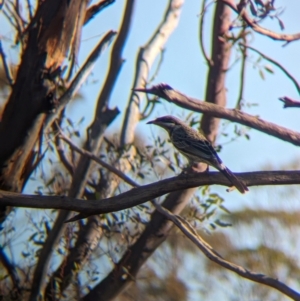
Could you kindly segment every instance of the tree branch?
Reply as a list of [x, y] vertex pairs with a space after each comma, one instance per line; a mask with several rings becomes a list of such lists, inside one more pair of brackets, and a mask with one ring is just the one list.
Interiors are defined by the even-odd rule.
[[[32, 291], [31, 292], [30, 301], [36, 301], [40, 293], [42, 284], [45, 279], [45, 276], [53, 249], [61, 234], [64, 229], [64, 222], [68, 217], [69, 212], [64, 211], [60, 211], [57, 217], [53, 227], [49, 233], [41, 251], [40, 255], [34, 274]], [[98, 44], [90, 55], [76, 76], [67, 90], [62, 96], [59, 101], [60, 104], [56, 111], [56, 113], [49, 116], [45, 128], [49, 127], [56, 118], [57, 114], [61, 112], [69, 101], [75, 94], [90, 72], [99, 56], [109, 43], [116, 33], [113, 31], [109, 31]], [[69, 194], [72, 198], [79, 194], [80, 186], [77, 181], [69, 191]], [[83, 180], [84, 176], [78, 172], [78, 167], [77, 167], [73, 176], [72, 183], [74, 182], [74, 178], [79, 178], [79, 182]], [[110, 116], [109, 113], [106, 115]]]
[[[131, 23], [135, 0], [128, 0], [126, 6], [120, 30], [116, 40], [112, 48], [110, 64], [107, 76], [97, 100], [95, 115], [93, 120], [87, 131], [87, 140], [85, 143], [84, 148], [91, 152], [98, 154], [104, 132], [119, 113], [118, 108], [110, 109], [109, 106], [109, 100], [123, 63], [122, 52], [128, 36]], [[88, 178], [91, 165], [90, 158], [85, 156], [81, 156], [76, 167], [70, 188], [68, 192], [68, 197], [81, 197], [85, 189]], [[64, 228], [64, 221], [68, 218], [69, 212], [61, 210], [45, 244], [46, 245], [52, 248], [60, 234]], [[74, 276], [77, 268], [73, 265], [73, 273], [66, 275], [63, 270], [60, 276], [61, 278]], [[68, 259], [73, 258], [70, 255]], [[43, 259], [42, 255], [39, 259]], [[44, 269], [48, 265], [44, 265]]]
[[299, 109], [300, 105], [300, 102], [290, 98], [291, 97], [282, 97], [278, 99], [284, 103], [284, 108], [298, 107]]
[[87, 9], [85, 17], [84, 24], [85, 26], [93, 17], [94, 19], [95, 15], [102, 11], [105, 8], [115, 2], [115, 0], [103, 0], [91, 6]]
[[273, 123], [269, 122], [263, 120], [258, 117], [252, 116], [248, 114], [235, 109], [229, 109], [213, 104], [204, 102], [191, 97], [186, 96], [180, 92], [175, 90], [167, 84], [158, 84], [150, 88], [144, 89], [143, 88], [135, 89], [135, 91], [139, 91], [156, 95], [183, 108], [185, 108], [193, 111], [208, 114], [217, 117], [222, 118], [245, 125], [280, 139], [291, 143], [297, 146], [300, 146], [300, 133], [291, 130]]
[[281, 34], [271, 31], [260, 26], [253, 20], [250, 17], [247, 13], [245, 9], [239, 9], [235, 3], [234, 0], [217, 0], [226, 4], [238, 14], [241, 16], [248, 26], [252, 28], [254, 31], [258, 33], [269, 37], [274, 40], [290, 42], [295, 41], [300, 39], [300, 33], [292, 34]]
[[[185, 2], [182, 0], [170, 0], [163, 19], [145, 46], [140, 48], [138, 53], [136, 65], [136, 71], [133, 84], [133, 87], [145, 87], [146, 85], [150, 70], [158, 54], [160, 53], [168, 39], [178, 24], [182, 5]], [[121, 145], [128, 145], [134, 142], [135, 129], [141, 117], [140, 109], [142, 94], [132, 91], [126, 111], [121, 134]]]
[[[16, 268], [15, 264], [12, 263], [7, 256], [4, 251], [2, 246], [0, 246], [0, 261], [2, 264], [2, 265], [7, 271], [10, 277], [15, 288], [19, 298], [21, 297], [19, 295], [20, 291], [20, 287], [19, 285], [20, 281]], [[2, 274], [2, 278], [3, 277], [6, 275]]]
[[[212, 35], [211, 64], [208, 69], [207, 82], [205, 96], [205, 102], [214, 104], [222, 107], [226, 106], [227, 99], [225, 83], [226, 75], [226, 71], [228, 68], [231, 52], [232, 45], [224, 36], [231, 23], [231, 9], [221, 2], [217, 2], [215, 8], [213, 26]], [[208, 114], [203, 114], [200, 125], [201, 129], [211, 143], [214, 144], [219, 131], [220, 119]]]
[[206, 4], [206, 0], [203, 0], [202, 2], [202, 6], [200, 15], [199, 30], [199, 39], [200, 47], [202, 54], [206, 61], [208, 66], [212, 66], [213, 64], [212, 60], [211, 60], [206, 51], [204, 43], [204, 18], [208, 8], [212, 2], [207, 5]]
[[[133, 207], [170, 192], [189, 188], [215, 184], [226, 186], [231, 186], [231, 184], [220, 172], [211, 172], [207, 173], [201, 173], [201, 178], [198, 173], [184, 174], [135, 188], [116, 196], [100, 200], [93, 200], [87, 201], [64, 196], [50, 196], [26, 195], [4, 191], [0, 191], [0, 206], [11, 206], [46, 209], [60, 209], [81, 212], [87, 216], [97, 214], [113, 212]], [[234, 174], [248, 186], [281, 185], [300, 185], [300, 171], [261, 171], [259, 172], [238, 173]]]
[[100, 42], [98, 43], [81, 68], [78, 72], [70, 85], [64, 93], [58, 100], [59, 106], [56, 108], [55, 113], [49, 115], [46, 122], [45, 130], [50, 127], [56, 118], [57, 118], [68, 103], [77, 92], [88, 76], [92, 70], [97, 60], [102, 53], [108, 46], [111, 42], [113, 37], [118, 33], [112, 30], [107, 32]]
[[295, 86], [297, 90], [298, 94], [300, 94], [300, 86], [298, 82], [293, 75], [292, 75], [279, 63], [275, 60], [268, 56], [264, 54], [258, 50], [252, 47], [247, 45], [244, 43], [239, 43], [241, 46], [249, 49], [255, 52], [261, 56], [263, 58], [279, 68], [293, 83]]
[[[66, 153], [61, 140], [62, 140], [59, 135], [57, 135], [54, 137], [54, 141], [57, 153], [60, 160], [63, 165], [69, 173], [72, 177], [74, 173], [74, 165], [69, 160], [66, 155]], [[53, 125], [53, 130], [56, 131], [60, 130], [60, 126], [59, 126], [58, 122], [54, 122]]]
[[61, 139], [65, 141], [71, 148], [82, 155], [87, 157], [93, 160], [111, 172], [116, 175], [123, 180], [123, 181], [132, 186], [135, 187], [139, 186], [138, 184], [128, 177], [121, 171], [102, 160], [97, 156], [90, 152], [79, 147], [70, 139], [60, 130]]
[[[242, 58], [241, 59], [240, 81], [239, 92], [238, 97], [235, 108], [239, 110], [241, 110], [242, 106], [243, 97], [245, 82], [246, 65], [247, 53], [247, 47], [246, 49], [245, 47], [241, 49]], [[245, 32], [245, 29], [243, 28], [244, 35], [243, 33], [241, 38], [242, 38], [245, 44], [246, 44], [247, 40], [247, 36]]]
[[158, 203], [153, 202], [157, 210], [168, 219], [172, 221], [183, 233], [186, 237], [190, 239], [202, 252], [207, 258], [225, 268], [234, 272], [242, 277], [253, 281], [259, 283], [264, 284], [275, 289], [288, 296], [294, 300], [300, 300], [300, 294], [295, 291], [283, 283], [271, 277], [265, 275], [261, 273], [256, 273], [244, 268], [240, 266], [225, 260], [207, 243], [203, 240], [194, 228], [185, 220], [181, 217], [173, 214], [168, 210], [162, 207]]
[[0, 55], [2, 60], [2, 64], [4, 69], [7, 81], [10, 86], [12, 86], [14, 82], [13, 77], [11, 73], [10, 67], [9, 66], [6, 60], [4, 51], [3, 49], [1, 39], [0, 42]]

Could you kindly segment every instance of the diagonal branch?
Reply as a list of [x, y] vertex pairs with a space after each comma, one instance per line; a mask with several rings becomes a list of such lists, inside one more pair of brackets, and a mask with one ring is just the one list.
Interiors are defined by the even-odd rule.
[[260, 55], [263, 58], [279, 68], [288, 78], [292, 81], [296, 88], [298, 93], [300, 94], [300, 86], [298, 82], [293, 75], [289, 73], [289, 71], [284, 68], [280, 63], [256, 49], [243, 43], [238, 44], [253, 51]]
[[87, 157], [93, 160], [111, 172], [116, 175], [123, 180], [123, 181], [132, 186], [135, 187], [140, 186], [121, 171], [102, 160], [97, 156], [90, 152], [79, 147], [70, 139], [60, 130], [61, 139], [65, 141], [71, 148], [82, 155]]
[[10, 68], [7, 62], [5, 57], [6, 57], [3, 49], [1, 39], [0, 42], [0, 56], [2, 60], [2, 64], [4, 69], [7, 81], [10, 86], [12, 86], [14, 82], [13, 76], [12, 76]]
[[[56, 151], [61, 162], [66, 169], [69, 173], [72, 176], [74, 172], [74, 166], [71, 161], [67, 158], [66, 153], [61, 140], [62, 140], [59, 135], [57, 135], [54, 137], [55, 147], [56, 147]], [[53, 129], [54, 131], [58, 131], [58, 129], [60, 129], [58, 122], [54, 122], [53, 125]]]
[[183, 108], [185, 108], [197, 112], [203, 113], [220, 118], [223, 118], [231, 121], [236, 122], [255, 129], [280, 139], [291, 143], [297, 146], [300, 146], [300, 133], [291, 130], [273, 123], [269, 122], [263, 120], [258, 117], [245, 113], [235, 109], [229, 109], [219, 106], [215, 104], [204, 102], [194, 98], [185, 95], [166, 84], [158, 84], [150, 88], [144, 89], [136, 89], [134, 90], [156, 95]]
[[[15, 264], [14, 264], [10, 261], [8, 257], [5, 253], [2, 246], [0, 246], [0, 260], [1, 264], [7, 271], [7, 272], [13, 283], [14, 287], [19, 295], [20, 292], [20, 281]], [[2, 271], [2, 277], [6, 277], [5, 276]]]
[[152, 202], [158, 211], [168, 219], [172, 221], [183, 233], [186, 237], [190, 239], [203, 253], [207, 258], [225, 268], [234, 272], [242, 277], [253, 281], [259, 283], [264, 284], [275, 289], [288, 296], [294, 300], [300, 300], [300, 294], [278, 280], [260, 273], [253, 272], [247, 269], [225, 260], [207, 243], [203, 240], [192, 226], [180, 216], [172, 214], [170, 211], [162, 207], [158, 203]]
[[88, 76], [91, 72], [96, 62], [96, 61], [106, 48], [108, 47], [116, 33], [115, 31], [109, 30], [106, 34], [94, 49], [78, 72], [70, 85], [64, 93], [58, 100], [59, 105], [56, 109], [54, 114], [49, 115], [47, 119], [45, 129], [49, 128], [57, 117], [62, 111], [68, 103], [77, 92]]
[[94, 18], [96, 14], [97, 14], [107, 7], [108, 6], [115, 2], [115, 0], [103, 0], [91, 6], [87, 9], [85, 17], [84, 24], [85, 25], [92, 19]]

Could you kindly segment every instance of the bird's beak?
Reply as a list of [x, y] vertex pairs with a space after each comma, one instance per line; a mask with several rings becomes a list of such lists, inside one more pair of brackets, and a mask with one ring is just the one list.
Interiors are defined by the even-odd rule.
[[146, 123], [148, 124], [156, 124], [157, 123], [156, 119], [148, 122]]

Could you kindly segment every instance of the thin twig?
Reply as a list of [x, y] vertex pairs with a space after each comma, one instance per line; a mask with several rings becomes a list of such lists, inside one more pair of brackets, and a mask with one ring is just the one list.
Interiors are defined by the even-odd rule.
[[65, 135], [61, 129], [59, 129], [59, 132], [62, 140], [63, 140], [74, 150], [82, 155], [86, 156], [93, 160], [108, 170], [116, 175], [129, 185], [134, 187], [138, 187], [139, 185], [127, 176], [121, 171], [102, 160], [97, 156], [90, 152], [79, 147], [70, 139]]
[[51, 114], [48, 118], [45, 127], [45, 129], [49, 128], [57, 117], [65, 107], [72, 98], [77, 92], [92, 70], [94, 66], [96, 61], [101, 54], [106, 48], [109, 44], [114, 36], [116, 35], [116, 31], [109, 31], [102, 39], [94, 49], [92, 53], [89, 56], [84, 64], [78, 72], [72, 82], [68, 88], [58, 101], [59, 105], [54, 114]]
[[282, 97], [278, 99], [284, 103], [284, 108], [290, 108], [294, 107], [295, 109], [295, 107], [299, 108], [300, 106], [300, 102], [285, 96], [286, 97]]
[[[19, 18], [18, 14], [12, 9], [8, 6], [7, 2], [6, 1], [4, 5], [10, 14], [10, 15], [14, 20], [15, 22], [15, 26], [14, 26], [17, 32], [18, 32], [18, 36], [21, 36], [22, 33], [24, 28], [23, 25], [23, 20], [21, 18]], [[19, 20], [21, 19], [21, 21]]]
[[19, 283], [20, 283], [17, 271], [15, 265], [11, 263], [9, 259], [5, 253], [2, 246], [0, 246], [0, 261], [2, 264], [2, 265], [7, 271], [13, 283], [14, 287], [15, 288], [16, 288], [19, 293], [20, 290]]
[[208, 55], [205, 49], [204, 42], [203, 32], [204, 24], [204, 17], [207, 10], [209, 6], [213, 3], [214, 3], [213, 1], [206, 5], [206, 1], [208, 0], [203, 0], [202, 5], [200, 16], [200, 24], [199, 33], [200, 47], [203, 55], [209, 67], [210, 66], [214, 65], [211, 59]]
[[[59, 135], [56, 135], [54, 140], [55, 140], [56, 151], [57, 151], [59, 158], [63, 165], [69, 173], [72, 177], [73, 176], [74, 170], [74, 165], [68, 160], [66, 156], [65, 151], [61, 142], [62, 139], [61, 139]], [[53, 130], [56, 131], [61, 131], [60, 127], [57, 122], [54, 122], [53, 125]]]
[[295, 78], [295, 77], [290, 74], [280, 63], [268, 56], [264, 54], [258, 50], [252, 47], [247, 45], [244, 43], [242, 43], [238, 44], [253, 51], [257, 53], [263, 58], [279, 68], [279, 69], [283, 71], [283, 72], [294, 84], [299, 94], [300, 94], [300, 86], [298, 82]]
[[11, 87], [14, 83], [14, 81], [12, 76], [11, 71], [8, 64], [7, 64], [1, 40], [0, 41], [0, 54], [6, 77], [9, 84]]
[[27, 7], [29, 16], [28, 20], [29, 18], [29, 24], [30, 22], [31, 21], [33, 16], [31, 2], [30, 4], [30, 0], [27, 0]]
[[220, 256], [208, 243], [204, 241], [193, 227], [188, 222], [178, 215], [174, 215], [168, 210], [162, 207], [158, 203], [152, 202], [158, 211], [162, 214], [168, 219], [172, 221], [183, 233], [186, 237], [190, 239], [203, 253], [207, 258], [225, 268], [234, 272], [240, 276], [258, 283], [266, 285], [275, 289], [288, 296], [294, 300], [300, 300], [300, 294], [283, 283], [271, 277], [265, 275], [261, 273], [256, 273], [249, 270], [243, 267], [227, 261]]
[[17, 26], [14, 22], [11, 17], [6, 11], [6, 10], [2, 8], [2, 11], [5, 16], [6, 17], [8, 21], [15, 30], [18, 31], [18, 27]]
[[[248, 48], [244, 47], [241, 49], [242, 53], [241, 67], [240, 76], [240, 85], [238, 98], [236, 106], [236, 109], [241, 110], [241, 105], [243, 98], [244, 89], [245, 79], [245, 75], [246, 67], [245, 69], [246, 64], [247, 54], [247, 49]], [[244, 40], [244, 44], [246, 44], [247, 40], [245, 33], [242, 38]]]

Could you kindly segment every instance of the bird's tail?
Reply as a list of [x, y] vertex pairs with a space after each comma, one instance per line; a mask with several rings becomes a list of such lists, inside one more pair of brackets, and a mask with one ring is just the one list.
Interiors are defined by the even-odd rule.
[[248, 188], [248, 187], [232, 173], [224, 164], [221, 164], [220, 168], [218, 168], [226, 177], [232, 184], [232, 185], [236, 187], [238, 191], [244, 194], [245, 193], [250, 190]]

